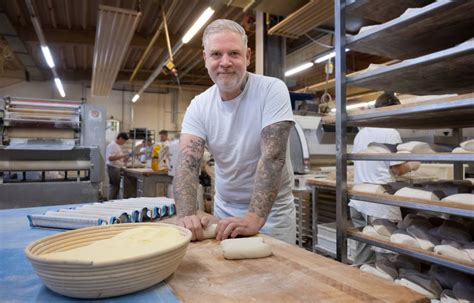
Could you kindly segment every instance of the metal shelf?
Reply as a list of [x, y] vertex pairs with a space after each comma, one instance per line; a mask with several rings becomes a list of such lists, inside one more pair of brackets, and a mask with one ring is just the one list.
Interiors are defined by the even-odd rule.
[[403, 207], [427, 211], [431, 211], [467, 217], [474, 218], [474, 206], [464, 205], [459, 203], [440, 201], [436, 201], [421, 199], [409, 199], [392, 195], [372, 195], [364, 193], [349, 191], [349, 195], [351, 199], [359, 200], [369, 202], [386, 205]]
[[368, 154], [359, 153], [355, 154], [347, 154], [347, 160], [356, 160], [379, 161], [410, 161], [437, 162], [447, 162], [452, 163], [459, 162], [463, 163], [468, 162], [474, 162], [474, 153], [468, 153], [464, 154], [456, 153], [445, 153], [423, 154], [383, 154]]
[[416, 248], [404, 245], [397, 244], [387, 241], [381, 240], [366, 236], [356, 229], [351, 229], [346, 231], [349, 238], [376, 246], [393, 251], [413, 257], [419, 259], [437, 264], [464, 272], [473, 275], [474, 273], [474, 263], [464, 262], [449, 258], [444, 257], [432, 252], [426, 251]]
[[353, 50], [393, 59], [407, 59], [416, 57], [451, 47], [463, 42], [474, 36], [474, 18], [470, 17], [474, 9], [474, 1], [459, 1], [441, 0], [416, 10], [418, 11], [397, 18], [353, 36], [347, 38], [347, 47]]
[[348, 14], [383, 23], [398, 17], [407, 9], [410, 8], [422, 7], [434, 2], [436, 0], [399, 0], [395, 1], [379, 0], [350, 0], [347, 5], [346, 12]]
[[347, 77], [347, 84], [362, 87], [370, 88], [375, 90], [388, 91], [393, 91], [403, 93], [421, 95], [458, 93], [461, 94], [473, 92], [474, 74], [474, 40], [472, 40], [454, 47], [391, 65], [372, 70], [361, 72], [353, 76]]
[[[474, 127], [474, 94], [470, 94], [439, 100], [399, 105], [357, 112], [358, 113], [349, 114], [347, 120], [349, 126], [366, 126], [394, 128], [420, 129], [453, 128]], [[423, 119], [420, 119], [420, 115], [423, 115]]]
[[[429, 210], [470, 217], [474, 217], [474, 208], [467, 205], [380, 195], [369, 197], [364, 194], [347, 191], [347, 160], [392, 161], [407, 161], [407, 160], [454, 163], [455, 169], [460, 167], [461, 163], [474, 162], [474, 154], [457, 154], [447, 153], [425, 154], [346, 154], [347, 140], [345, 136], [347, 126], [363, 126], [405, 128], [459, 128], [472, 126], [474, 87], [474, 41], [468, 41], [454, 47], [444, 49], [459, 42], [465, 33], [471, 39], [474, 35], [470, 11], [461, 11], [461, 6], [467, 5], [471, 7], [473, 1], [426, 1], [417, 5], [407, 5], [405, 1], [359, 0], [345, 6], [346, 0], [336, 0], [335, 5], [335, 44], [336, 56], [335, 60], [336, 96], [336, 145], [338, 146], [336, 154], [337, 178], [336, 184], [337, 228], [337, 259], [347, 263], [346, 238], [350, 238], [451, 268], [469, 273], [474, 275], [474, 263], [459, 261], [419, 249], [367, 237], [360, 232], [347, 229], [346, 222], [348, 209], [347, 204], [348, 196], [375, 203]], [[347, 89], [348, 85], [382, 91], [392, 91], [414, 95], [471, 94], [470, 96], [449, 97], [444, 100], [433, 100], [428, 103], [387, 108], [347, 115], [345, 110]], [[407, 58], [428, 52], [433, 48], [441, 50], [377, 69], [346, 76], [346, 47], [363, 52], [380, 54], [383, 50], [386, 56], [397, 58]], [[352, 14], [382, 22], [389, 22], [348, 39], [345, 32], [346, 14]], [[408, 7], [424, 6], [433, 3], [412, 14], [396, 18]], [[445, 26], [436, 30], [438, 23]], [[392, 4], [398, 8], [391, 9]]]

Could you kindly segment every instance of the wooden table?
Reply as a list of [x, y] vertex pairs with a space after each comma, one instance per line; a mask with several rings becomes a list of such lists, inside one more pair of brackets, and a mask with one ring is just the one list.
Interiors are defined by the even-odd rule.
[[[177, 297], [183, 302], [352, 302], [430, 302], [425, 297], [393, 283], [381, 279], [352, 267], [283, 242], [264, 235], [259, 235], [272, 246], [273, 256], [266, 258], [250, 260], [225, 260], [220, 249], [219, 241], [209, 240], [191, 243], [182, 263], [174, 274], [166, 280], [167, 285], [171, 286]], [[164, 220], [172, 223], [175, 219]]]
[[[173, 275], [159, 284], [133, 294], [100, 300], [106, 302], [271, 302], [430, 302], [426, 298], [407, 289], [358, 270], [349, 266], [268, 237], [262, 236], [272, 247], [274, 255], [263, 259], [229, 261], [224, 259], [220, 250], [218, 240], [207, 240], [190, 244], [182, 263]], [[23, 251], [27, 244], [42, 237], [60, 232], [55, 230], [30, 228], [26, 214], [39, 213], [60, 208], [61, 206], [42, 207], [7, 210], [0, 210], [0, 238], [2, 243], [0, 247], [0, 300], [11, 302], [63, 302], [84, 301], [61, 296], [47, 289], [34, 272]]]
[[158, 171], [154, 171], [149, 168], [122, 168], [122, 172], [124, 179], [124, 190], [123, 194], [124, 198], [139, 197], [147, 197], [168, 196], [168, 185], [172, 184], [173, 177], [168, 175], [168, 170]]

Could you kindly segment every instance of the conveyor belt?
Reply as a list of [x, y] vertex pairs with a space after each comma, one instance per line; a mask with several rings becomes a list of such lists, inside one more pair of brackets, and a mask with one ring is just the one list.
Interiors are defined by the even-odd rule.
[[176, 210], [174, 200], [166, 197], [143, 197], [139, 198], [133, 198], [121, 200], [115, 200], [102, 203], [94, 203], [88, 204], [75, 208], [67, 209], [63, 208], [56, 211], [48, 211], [43, 214], [32, 214], [27, 216], [31, 226], [35, 227], [63, 229], [74, 229], [91, 226], [109, 224], [114, 224], [135, 222], [154, 221], [166, 216], [171, 216], [175, 214]]

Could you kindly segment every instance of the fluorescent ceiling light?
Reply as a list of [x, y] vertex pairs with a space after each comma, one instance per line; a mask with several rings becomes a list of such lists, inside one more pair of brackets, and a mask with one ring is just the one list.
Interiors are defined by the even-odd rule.
[[[371, 102], [361, 103], [349, 105], [346, 106], [346, 110], [358, 109], [359, 108], [373, 106], [375, 103], [375, 101], [369, 101]], [[336, 109], [334, 108], [330, 110], [332, 111], [330, 112], [336, 112]]]
[[139, 94], [135, 94], [132, 99], [132, 102], [135, 103], [140, 97], [140, 95]]
[[41, 46], [41, 49], [43, 54], [46, 61], [46, 62], [50, 68], [54, 68], [55, 66], [54, 61], [52, 57], [51, 53], [48, 47], [46, 46]]
[[208, 7], [201, 15], [197, 20], [186, 33], [183, 37], [182, 39], [182, 43], [186, 44], [187, 43], [193, 38], [195, 34], [199, 31], [215, 12], [211, 7]]
[[313, 66], [314, 64], [312, 62], [308, 62], [298, 66], [285, 72], [285, 76], [287, 77], [295, 74], [302, 71], [307, 69]]
[[64, 98], [66, 96], [65, 93], [65, 92], [60, 79], [58, 78], [54, 78], [55, 83], [60, 95]]
[[[331, 58], [335, 57], [335, 54], [337, 54], [333, 51], [331, 52], [330, 53], [323, 56], [317, 58], [317, 59], [313, 62], [317, 64], [325, 61], [330, 59]], [[346, 48], [345, 50], [346, 52], [350, 50]]]

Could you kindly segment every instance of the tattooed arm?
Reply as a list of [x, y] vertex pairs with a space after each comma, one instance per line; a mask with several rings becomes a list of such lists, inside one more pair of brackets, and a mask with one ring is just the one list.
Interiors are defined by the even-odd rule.
[[250, 203], [248, 212], [244, 218], [227, 218], [220, 221], [217, 230], [218, 230], [217, 239], [220, 240], [239, 235], [255, 235], [265, 223], [268, 216], [279, 191], [282, 171], [285, 163], [288, 140], [290, 130], [293, 125], [292, 121], [283, 121], [269, 125], [263, 129], [260, 142], [262, 154], [258, 163], [253, 192]]
[[199, 178], [198, 180], [201, 159], [203, 157], [205, 142], [202, 138], [188, 134], [182, 134], [180, 138], [180, 149], [178, 159], [178, 164], [173, 184], [174, 190], [174, 197], [176, 205], [178, 218], [178, 224], [189, 229], [193, 234], [192, 240], [199, 240], [203, 238], [202, 227], [208, 224], [208, 218], [200, 218], [196, 216], [196, 207], [197, 189], [199, 185]]

